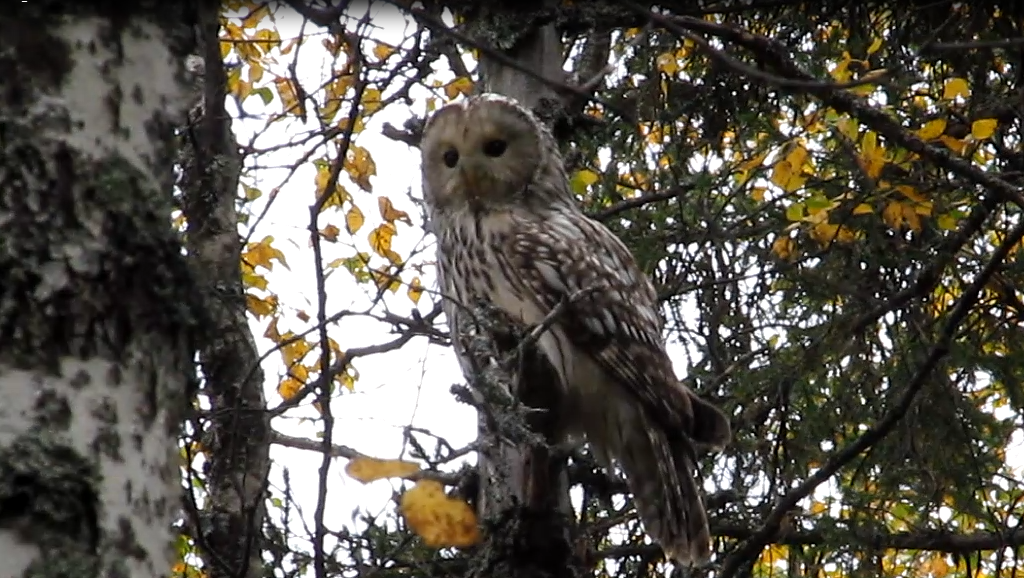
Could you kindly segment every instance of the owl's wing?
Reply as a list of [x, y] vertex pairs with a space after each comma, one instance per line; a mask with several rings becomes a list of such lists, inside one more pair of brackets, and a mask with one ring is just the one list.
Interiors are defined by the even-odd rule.
[[661, 336], [663, 325], [654, 288], [620, 240], [606, 228], [581, 214], [563, 213], [543, 221], [523, 223], [510, 240], [509, 254], [513, 271], [528, 286], [533, 288], [533, 297], [544, 312], [550, 312], [565, 300], [571, 299], [555, 320], [575, 346], [588, 353], [616, 384], [620, 384], [670, 430], [692, 432], [694, 425], [694, 403], [688, 390], [679, 384], [663, 346]]

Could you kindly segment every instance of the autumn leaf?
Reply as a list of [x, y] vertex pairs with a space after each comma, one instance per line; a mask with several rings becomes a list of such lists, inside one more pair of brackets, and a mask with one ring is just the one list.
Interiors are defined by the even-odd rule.
[[287, 342], [279, 347], [283, 363], [287, 367], [291, 367], [298, 364], [312, 349], [311, 343], [304, 339], [295, 339], [295, 335], [291, 332], [287, 332], [281, 336], [281, 341]]
[[656, 60], [657, 69], [668, 75], [673, 76], [678, 72], [679, 68], [678, 62], [674, 53], [670, 52], [666, 52], [659, 55]]
[[417, 276], [410, 281], [407, 291], [407, 295], [414, 304], [418, 304], [423, 292], [422, 280]]
[[878, 51], [882, 47], [883, 43], [883, 38], [877, 36], [867, 50], [867, 55], [871, 55]]
[[365, 484], [380, 479], [395, 477], [406, 477], [421, 470], [420, 464], [399, 460], [385, 460], [364, 456], [360, 456], [349, 461], [345, 469], [346, 473], [353, 478]]
[[321, 230], [321, 234], [324, 239], [330, 242], [336, 242], [339, 234], [340, 234], [340, 229], [336, 226], [332, 224], [329, 224]]
[[925, 141], [935, 139], [942, 135], [946, 128], [947, 124], [945, 119], [940, 118], [927, 122], [917, 133], [918, 137]]
[[815, 224], [810, 230], [809, 233], [812, 238], [823, 245], [827, 245], [833, 242], [848, 243], [857, 240], [858, 236], [856, 232], [845, 226], [825, 222]]
[[855, 215], [871, 214], [874, 213], [874, 209], [869, 204], [865, 203], [859, 203], [853, 210], [852, 214]]
[[946, 147], [955, 152], [962, 154], [967, 146], [967, 142], [963, 140], [957, 139], [947, 135], [942, 135], [939, 139]]
[[468, 96], [472, 94], [474, 87], [472, 80], [466, 77], [459, 77], [444, 86], [444, 92], [448, 100], [454, 100], [459, 94]]
[[391, 250], [393, 238], [397, 232], [396, 227], [391, 223], [383, 223], [368, 233], [368, 240], [373, 251], [383, 257], [388, 257], [387, 253]]
[[970, 96], [970, 91], [969, 86], [966, 80], [962, 78], [950, 78], [944, 83], [943, 100], [952, 100], [959, 96], [966, 98]]
[[283, 253], [272, 245], [274, 237], [268, 235], [258, 242], [250, 242], [242, 254], [242, 260], [254, 267], [259, 266], [263, 267], [268, 270], [273, 270], [273, 260], [278, 261], [288, 269], [287, 261]]
[[986, 139], [992, 136], [998, 124], [996, 119], [981, 119], [973, 122], [971, 128], [971, 134], [975, 139], [980, 140]]
[[348, 210], [345, 218], [347, 231], [351, 234], [353, 234], [360, 230], [365, 221], [365, 217], [361, 210], [358, 206], [354, 205]]
[[788, 548], [786, 545], [772, 544], [764, 548], [759, 559], [759, 563], [766, 564], [773, 564], [776, 562], [788, 560]]
[[475, 514], [470, 506], [464, 502], [447, 496], [441, 483], [431, 480], [421, 480], [401, 497], [400, 509], [410, 528], [420, 536], [426, 545], [434, 548], [471, 546], [479, 541], [480, 535]]
[[899, 229], [903, 223], [903, 212], [902, 203], [895, 201], [890, 201], [883, 210], [882, 215], [884, 222], [894, 229]]
[[948, 231], [956, 230], [958, 222], [954, 216], [947, 213], [941, 215], [936, 219], [936, 223], [940, 229]]
[[782, 236], [775, 240], [772, 245], [772, 251], [782, 259], [787, 259], [792, 255], [795, 248], [795, 244], [792, 239], [787, 236]]
[[378, 42], [374, 47], [372, 51], [376, 58], [382, 61], [386, 60], [390, 55], [394, 54], [396, 50], [392, 47], [388, 45]]
[[382, 105], [381, 94], [380, 90], [373, 88], [367, 88], [363, 90], [362, 101], [362, 112], [366, 115], [371, 115], [380, 109]]
[[585, 194], [588, 188], [599, 180], [599, 175], [593, 171], [586, 169], [581, 169], [574, 174], [571, 180], [570, 185], [574, 192], [580, 195]]
[[303, 388], [304, 384], [291, 377], [285, 377], [279, 384], [277, 390], [282, 399], [286, 401], [294, 398]]
[[772, 183], [789, 192], [791, 192], [789, 186], [794, 174], [794, 169], [791, 163], [785, 160], [781, 160], [773, 165], [770, 179]]
[[256, 296], [250, 293], [245, 294], [247, 310], [258, 318], [262, 318], [270, 315], [277, 309], [278, 303], [278, 296], [272, 295], [264, 299]]
[[378, 206], [381, 217], [384, 221], [391, 223], [397, 220], [402, 221], [411, 226], [412, 224], [410, 217], [406, 212], [396, 209], [393, 204], [390, 198], [386, 196], [378, 197]]
[[859, 158], [866, 174], [871, 178], [877, 178], [880, 174], [886, 163], [885, 154], [885, 149], [878, 144], [876, 132], [871, 131], [867, 131], [861, 143], [861, 153]]
[[390, 271], [388, 267], [373, 268], [369, 272], [370, 276], [379, 290], [386, 290], [392, 293], [396, 293], [401, 284], [401, 280]]
[[369, 178], [376, 175], [376, 165], [368, 150], [363, 147], [356, 145], [350, 145], [344, 166], [344, 168], [352, 180], [363, 189], [368, 192], [372, 192], [372, 184]]
[[291, 80], [285, 77], [277, 77], [274, 82], [277, 92], [281, 99], [283, 112], [292, 114], [305, 115], [304, 109], [298, 99]]
[[[314, 178], [316, 193], [318, 199], [325, 195], [330, 182], [332, 167], [332, 163], [325, 159], [318, 159], [313, 161], [313, 163], [317, 170]], [[336, 183], [334, 190], [330, 196], [325, 199], [321, 208], [323, 210], [333, 207], [341, 207], [343, 203], [349, 201], [351, 197], [344, 187]]]

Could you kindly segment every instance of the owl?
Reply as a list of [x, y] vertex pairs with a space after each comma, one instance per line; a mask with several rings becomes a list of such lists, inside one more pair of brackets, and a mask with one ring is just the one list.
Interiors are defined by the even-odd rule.
[[624, 244], [607, 228], [583, 214], [571, 190], [556, 141], [534, 114], [511, 99], [493, 94], [481, 94], [439, 109], [426, 123], [420, 145], [424, 194], [430, 228], [436, 237], [439, 277], [453, 338], [469, 326], [470, 304], [483, 302], [524, 326], [546, 327], [535, 344], [557, 375], [559, 428], [567, 440], [586, 440], [600, 463], [608, 469], [617, 464], [624, 474], [645, 530], [677, 564], [701, 563], [710, 557], [711, 542], [707, 519], [696, 478], [696, 449], [721, 449], [732, 439], [728, 418], [713, 405], [699, 398], [676, 378], [662, 337], [663, 323], [655, 290]]

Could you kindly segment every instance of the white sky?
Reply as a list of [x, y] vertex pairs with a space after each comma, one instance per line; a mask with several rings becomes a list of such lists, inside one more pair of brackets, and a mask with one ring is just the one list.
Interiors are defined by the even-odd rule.
[[[462, 382], [457, 363], [450, 351], [417, 337], [399, 351], [357, 359], [353, 365], [361, 374], [353, 392], [340, 394], [332, 405], [335, 418], [334, 441], [375, 457], [398, 458], [403, 446], [403, 427], [410, 424], [426, 428], [459, 448], [475, 439], [475, 414], [471, 408], [457, 403], [449, 393], [450, 384]], [[270, 291], [279, 294], [283, 306], [302, 309], [315, 318], [317, 296], [308, 233], [309, 207], [315, 196], [315, 168], [310, 162], [300, 167], [288, 183], [281, 185], [290, 168], [309, 148], [291, 148], [257, 158], [261, 166], [284, 167], [257, 170], [258, 186], [265, 192], [282, 185], [278, 198], [251, 238], [254, 242], [272, 234], [275, 246], [286, 254], [289, 269], [277, 265], [268, 275]], [[419, 209], [409, 198], [410, 191], [419, 196], [419, 152], [379, 134], [384, 121], [401, 126], [411, 113], [396, 106], [378, 112], [355, 142], [370, 151], [377, 165], [377, 174], [372, 180], [374, 195], [361, 192], [356, 185], [341, 180], [366, 215], [366, 224], [351, 239], [344, 227], [344, 213], [330, 210], [321, 219], [321, 228], [329, 222], [343, 229], [337, 244], [323, 242], [325, 263], [354, 254], [353, 241], [361, 251], [370, 251], [366, 236], [380, 222], [375, 195], [389, 196], [397, 209], [408, 212], [416, 226], [399, 225], [392, 249], [405, 256], [426, 242], [420, 226]], [[327, 526], [334, 531], [351, 522], [351, 513], [359, 506], [373, 513], [385, 511], [394, 487], [387, 480], [364, 485], [344, 474], [345, 460], [334, 460], [328, 494]], [[278, 489], [283, 487], [281, 468], [290, 468], [292, 489], [308, 523], [312, 525], [321, 457], [316, 453], [274, 446], [271, 455], [275, 463], [271, 484]], [[352, 317], [330, 327], [330, 334], [344, 349], [387, 342], [394, 338], [387, 325], [362, 317]], [[363, 310], [369, 305], [371, 288], [357, 284], [343, 268], [328, 278], [328, 316], [344, 309]], [[330, 72], [330, 62], [317, 37], [303, 45], [297, 74], [306, 89], [315, 89]], [[321, 424], [294, 419], [318, 415], [308, 403], [273, 421], [273, 428], [285, 434], [315, 439]], [[405, 36], [405, 20], [389, 6], [376, 6], [376, 36], [397, 45]], [[303, 128], [298, 120], [290, 120], [270, 126], [255, 143], [258, 148], [286, 142], [301, 132], [318, 130], [313, 120]], [[266, 393], [271, 408], [282, 401], [275, 388], [285, 368], [275, 353], [262, 364], [267, 376]], [[264, 129], [264, 118], [236, 119], [233, 128], [241, 143], [248, 142], [252, 134]], [[297, 16], [281, 10], [276, 27], [285, 41], [298, 35], [301, 22]], [[413, 306], [403, 289], [385, 299], [394, 313], [408, 317]], [[272, 348], [274, 344], [262, 336], [269, 320], [250, 320], [261, 353]], [[300, 332], [310, 326], [286, 312], [278, 328]], [[261, 103], [256, 96], [244, 102], [249, 113], [260, 115]], [[422, 314], [432, 310], [432, 296], [425, 292], [418, 305]], [[426, 270], [422, 280], [428, 289], [434, 286], [432, 267]], [[253, 214], [261, 213], [267, 196], [254, 203]], [[432, 246], [417, 259], [421, 261], [434, 259]], [[277, 99], [268, 108], [271, 113], [281, 110]], [[429, 452], [432, 440], [421, 438]], [[291, 63], [291, 56], [281, 58], [282, 65]], [[422, 100], [426, 91], [412, 91]]]

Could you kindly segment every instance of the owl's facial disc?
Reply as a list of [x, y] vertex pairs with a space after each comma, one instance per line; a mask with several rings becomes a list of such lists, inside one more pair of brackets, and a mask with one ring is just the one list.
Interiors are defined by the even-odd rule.
[[470, 140], [461, 152], [455, 145], [448, 148], [442, 153], [442, 162], [449, 169], [457, 173], [457, 178], [461, 183], [461, 187], [469, 201], [479, 203], [511, 194], [514, 183], [509, 182], [506, 168], [508, 159], [503, 158], [509, 147], [508, 141], [501, 138], [486, 138], [479, 141]]

